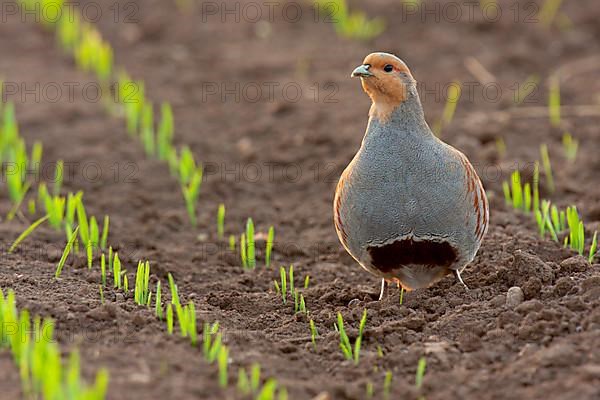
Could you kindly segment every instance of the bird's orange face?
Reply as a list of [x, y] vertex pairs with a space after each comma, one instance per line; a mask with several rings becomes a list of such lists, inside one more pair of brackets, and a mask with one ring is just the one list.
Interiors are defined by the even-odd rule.
[[370, 54], [364, 59], [363, 64], [356, 68], [352, 73], [351, 77], [360, 77], [364, 91], [367, 93], [372, 100], [373, 104], [370, 111], [370, 116], [375, 117], [383, 121], [389, 120], [392, 111], [407, 99], [407, 86], [414, 84], [414, 79], [410, 71], [404, 62], [392, 54], [379, 52]]

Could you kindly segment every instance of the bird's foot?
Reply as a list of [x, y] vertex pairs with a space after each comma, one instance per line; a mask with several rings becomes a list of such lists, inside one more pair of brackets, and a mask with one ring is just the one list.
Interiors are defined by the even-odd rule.
[[469, 291], [469, 287], [463, 281], [459, 271], [458, 270], [454, 270], [453, 273], [457, 280], [464, 286], [465, 290]]

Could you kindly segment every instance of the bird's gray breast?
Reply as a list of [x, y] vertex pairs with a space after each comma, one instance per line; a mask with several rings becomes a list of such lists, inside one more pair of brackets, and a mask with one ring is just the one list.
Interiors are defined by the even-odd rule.
[[385, 244], [404, 236], [419, 239], [443, 239], [453, 243], [460, 243], [463, 232], [465, 213], [464, 175], [460, 162], [452, 157], [447, 146], [432, 136], [428, 138], [419, 132], [408, 132], [402, 135], [383, 131], [368, 133], [349, 168], [342, 200], [344, 206], [342, 217], [348, 238], [348, 247], [356, 258], [364, 260], [367, 247]]

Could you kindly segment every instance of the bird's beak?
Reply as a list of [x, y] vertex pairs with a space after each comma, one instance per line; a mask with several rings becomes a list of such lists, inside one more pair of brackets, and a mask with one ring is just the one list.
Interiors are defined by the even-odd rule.
[[366, 64], [363, 64], [354, 69], [351, 75], [351, 77], [362, 77], [364, 78], [369, 77], [375, 75], [369, 71], [369, 69], [370, 65]]

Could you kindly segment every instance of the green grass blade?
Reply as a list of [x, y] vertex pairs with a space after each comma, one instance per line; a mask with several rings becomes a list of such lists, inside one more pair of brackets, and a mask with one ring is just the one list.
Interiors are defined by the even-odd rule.
[[272, 250], [273, 248], [275, 231], [273, 226], [270, 226], [268, 232], [266, 243], [265, 254], [265, 261], [266, 267], [270, 267], [271, 261]]
[[11, 246], [7, 252], [12, 253], [23, 240], [28, 236], [40, 225], [47, 220], [48, 220], [49, 216], [47, 215], [32, 223], [25, 231], [21, 233]]
[[62, 254], [61, 259], [60, 259], [55, 272], [55, 278], [59, 278], [63, 268], [70, 253], [73, 246], [73, 244], [77, 238], [77, 234], [79, 230], [80, 226], [77, 226], [73, 232], [71, 234], [70, 238], [65, 247]]

